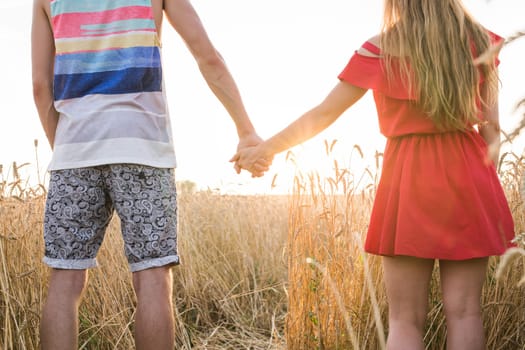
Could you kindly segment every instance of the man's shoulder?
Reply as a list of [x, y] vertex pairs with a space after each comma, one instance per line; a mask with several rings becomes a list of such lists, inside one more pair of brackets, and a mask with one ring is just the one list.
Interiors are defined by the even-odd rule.
[[33, 0], [34, 8], [38, 10], [41, 10], [45, 11], [48, 16], [50, 16], [50, 3], [53, 1], [49, 0]]

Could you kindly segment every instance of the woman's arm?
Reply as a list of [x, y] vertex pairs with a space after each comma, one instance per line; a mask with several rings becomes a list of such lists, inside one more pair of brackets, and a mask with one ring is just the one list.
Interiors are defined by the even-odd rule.
[[360, 99], [366, 92], [366, 90], [344, 82], [339, 82], [323, 101], [319, 105], [308, 111], [281, 131], [256, 147], [242, 150], [235, 155], [231, 160], [236, 162], [236, 165], [249, 171], [259, 173], [260, 171], [256, 165], [258, 160], [263, 159], [270, 159], [275, 155], [312, 138], [327, 128], [347, 109]]

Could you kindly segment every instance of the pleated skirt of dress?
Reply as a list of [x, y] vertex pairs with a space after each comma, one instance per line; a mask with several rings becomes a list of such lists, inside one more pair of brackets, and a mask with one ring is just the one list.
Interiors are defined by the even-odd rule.
[[510, 241], [514, 238], [514, 228], [513, 219], [502, 187], [493, 164], [488, 165], [485, 160], [487, 149], [485, 142], [476, 130], [464, 132], [452, 132], [432, 134], [408, 135], [389, 139], [385, 148], [381, 178], [374, 203], [364, 250], [373, 254], [390, 256], [401, 255], [436, 259], [461, 260], [502, 254], [508, 248], [513, 245]]

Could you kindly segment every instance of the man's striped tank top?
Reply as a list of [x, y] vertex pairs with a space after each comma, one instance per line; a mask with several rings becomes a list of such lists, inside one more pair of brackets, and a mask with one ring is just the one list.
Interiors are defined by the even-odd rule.
[[55, 106], [60, 115], [55, 140], [53, 156], [49, 170], [83, 167], [115, 163], [134, 163], [166, 168], [176, 167], [170, 122], [163, 86], [160, 45], [150, 0], [51, 0], [51, 13], [56, 52], [54, 70], [54, 92]]

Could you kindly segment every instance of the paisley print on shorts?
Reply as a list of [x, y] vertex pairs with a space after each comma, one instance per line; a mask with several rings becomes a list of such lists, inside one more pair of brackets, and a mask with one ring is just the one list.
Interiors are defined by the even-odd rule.
[[115, 210], [120, 218], [125, 251], [132, 272], [154, 267], [179, 264], [179, 258], [177, 248], [177, 203], [174, 173], [174, 169], [160, 168], [130, 164], [112, 164], [94, 167], [69, 169], [51, 171], [49, 190], [46, 205], [44, 223], [45, 254], [44, 262], [54, 268], [84, 269], [96, 266], [96, 256], [103, 240], [106, 229]]

